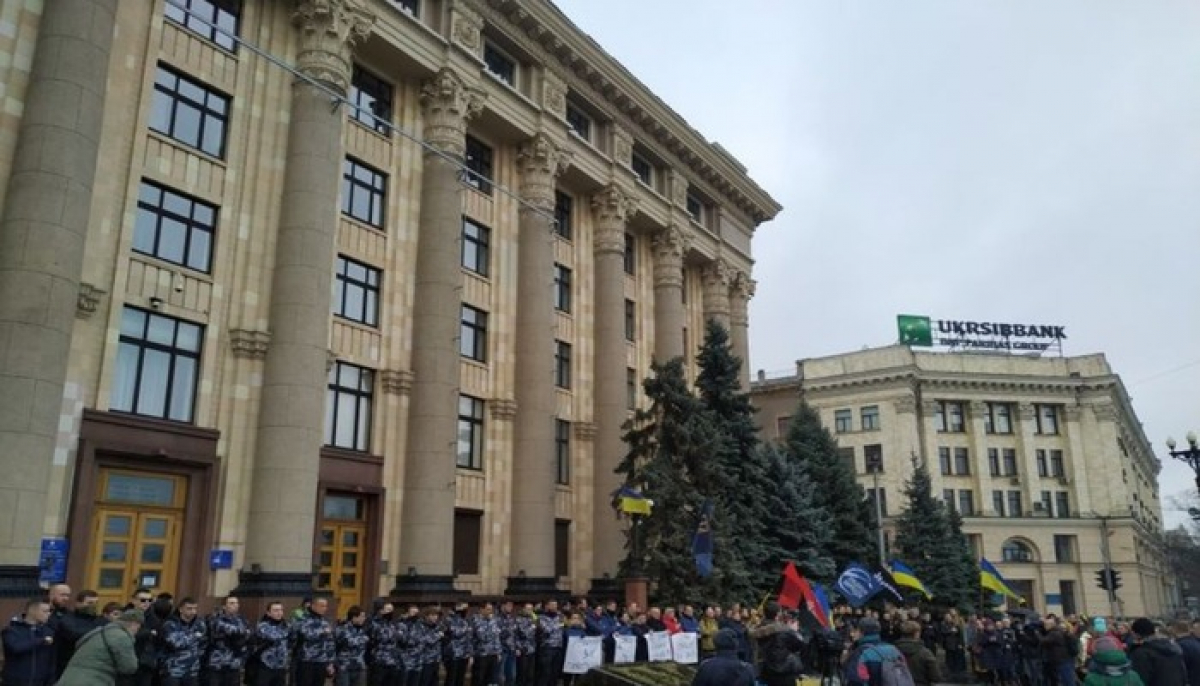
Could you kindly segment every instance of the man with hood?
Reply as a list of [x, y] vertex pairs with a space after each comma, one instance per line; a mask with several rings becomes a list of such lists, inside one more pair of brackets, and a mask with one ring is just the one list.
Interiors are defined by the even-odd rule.
[[1158, 635], [1154, 623], [1145, 617], [1134, 620], [1131, 628], [1134, 639], [1133, 645], [1129, 649], [1129, 656], [1132, 663], [1133, 670], [1137, 672], [1146, 686], [1187, 686], [1187, 674], [1182, 651], [1178, 645], [1167, 636]]
[[717, 632], [713, 640], [716, 651], [714, 656], [702, 661], [690, 686], [753, 686], [755, 682], [755, 674], [752, 666], [738, 658], [736, 634], [732, 630], [722, 629]]
[[56, 648], [54, 631], [47, 624], [50, 614], [50, 605], [39, 598], [28, 602], [22, 615], [13, 617], [8, 627], [3, 630], [3, 647], [4, 661], [2, 679], [4, 686], [48, 686], [56, 681]]
[[754, 629], [750, 633], [757, 646], [757, 654], [760, 658], [760, 679], [768, 686], [793, 686], [802, 673], [803, 665], [800, 655], [804, 647], [804, 642], [793, 624], [786, 622], [777, 603], [772, 602], [767, 604], [764, 613], [765, 621], [763, 625]]
[[1119, 640], [1113, 636], [1102, 635], [1092, 642], [1092, 657], [1088, 664], [1088, 672], [1084, 680], [1084, 686], [1145, 686], [1137, 672], [1133, 671], [1129, 660]]
[[931, 686], [942, 681], [941, 670], [937, 659], [923, 639], [923, 628], [918, 622], [910, 620], [903, 623], [901, 627], [901, 637], [895, 644], [896, 649], [904, 656], [916, 686]]
[[904, 657], [896, 647], [883, 641], [880, 634], [881, 626], [878, 620], [872, 617], [864, 617], [850, 633], [855, 642], [854, 646], [845, 663], [845, 669], [842, 683], [851, 686], [882, 686], [884, 666], [899, 660], [904, 665]]

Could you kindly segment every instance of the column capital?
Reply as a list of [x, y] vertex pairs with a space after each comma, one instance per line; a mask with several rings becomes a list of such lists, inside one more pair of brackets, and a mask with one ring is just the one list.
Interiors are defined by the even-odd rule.
[[756, 283], [746, 271], [734, 270], [729, 280], [730, 307], [731, 313], [731, 326], [748, 326], [748, 303], [755, 293]]
[[369, 37], [376, 15], [361, 6], [357, 0], [298, 0], [293, 15], [293, 24], [299, 29], [300, 39], [296, 65], [300, 72], [344, 94], [348, 91], [352, 69], [351, 53], [354, 45]]
[[264, 359], [268, 351], [271, 335], [266, 331], [243, 329], [230, 329], [230, 345], [234, 356], [239, 358], [256, 359]]
[[594, 217], [594, 249], [597, 254], [613, 253], [624, 254], [626, 223], [638, 209], [638, 200], [630, 192], [615, 184], [611, 184], [593, 195], [591, 203]]
[[447, 154], [460, 158], [465, 154], [466, 123], [481, 111], [486, 97], [484, 92], [472, 86], [468, 86], [462, 77], [449, 68], [444, 68], [423, 84], [420, 98], [424, 116], [423, 137], [427, 143]]
[[683, 287], [683, 259], [690, 246], [690, 237], [682, 230], [673, 225], [655, 233], [652, 242], [654, 253], [654, 286], [670, 286]]
[[393, 395], [408, 395], [411, 391], [414, 380], [414, 375], [412, 371], [408, 370], [399, 370], [385, 369], [380, 374], [381, 384], [384, 392]]
[[730, 314], [730, 286], [732, 271], [728, 263], [722, 258], [717, 258], [703, 267], [702, 272], [703, 296], [703, 306], [707, 317], [719, 316], [727, 318]]
[[520, 194], [525, 201], [547, 212], [553, 212], [555, 201], [555, 179], [569, 168], [574, 154], [560, 146], [544, 133], [539, 133], [519, 145], [517, 158], [520, 177]]

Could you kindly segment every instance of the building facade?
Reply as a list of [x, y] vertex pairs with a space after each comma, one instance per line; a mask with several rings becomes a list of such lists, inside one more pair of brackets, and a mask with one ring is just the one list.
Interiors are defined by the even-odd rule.
[[0, 465], [12, 477], [0, 485], [0, 595], [24, 596], [36, 583], [42, 541], [65, 553], [59, 569], [69, 582], [123, 602], [138, 585], [196, 596], [299, 597], [315, 589], [350, 604], [385, 595], [413, 598], [603, 590], [611, 586], [624, 539], [608, 503], [622, 449], [619, 427], [636, 402], [651, 359], [691, 353], [709, 316], [724, 322], [745, 359], [752, 233], [781, 209], [721, 146], [706, 141], [546, 0], [153, 0], [59, 0], [5, 5], [0, 154]]
[[[1156, 481], [1160, 466], [1145, 436], [1122, 383], [1102, 355], [1051, 358], [1000, 354], [917, 352], [903, 345], [798, 361], [795, 376], [768, 379], [761, 373], [751, 388], [765, 437], [779, 439], [801, 397], [818, 411], [873, 502], [876, 497], [884, 516], [885, 544], [890, 546], [894, 519], [906, 505], [903, 490], [919, 460], [931, 474], [935, 495], [961, 514], [975, 554], [994, 563], [1030, 605], [1044, 612], [1155, 616], [1173, 608], [1177, 594], [1164, 555], [1162, 510]], [[1121, 578], [1112, 606], [1096, 578], [1107, 558]], [[872, 462], [883, 466], [878, 475], [869, 469]]]

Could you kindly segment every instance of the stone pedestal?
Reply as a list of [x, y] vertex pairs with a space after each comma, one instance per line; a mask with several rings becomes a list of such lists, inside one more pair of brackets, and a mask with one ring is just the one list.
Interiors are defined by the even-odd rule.
[[683, 330], [685, 319], [683, 300], [683, 260], [688, 248], [687, 235], [679, 228], [672, 226], [658, 232], [653, 239], [654, 263], [653, 267], [654, 279], [655, 336], [654, 357], [660, 363], [664, 363], [675, 357], [685, 356]]
[[0, 218], [0, 469], [5, 475], [0, 488], [0, 518], [6, 523], [0, 531], [0, 598], [28, 598], [38, 594], [38, 565], [50, 474], [67, 372], [71, 338], [80, 291], [81, 271], [105, 107], [106, 81], [115, 24], [116, 0], [56, 0], [43, 6], [3, 209]]

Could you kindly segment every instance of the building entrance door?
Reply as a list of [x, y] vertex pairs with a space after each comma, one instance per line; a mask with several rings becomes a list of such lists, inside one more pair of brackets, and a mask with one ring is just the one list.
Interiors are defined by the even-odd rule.
[[364, 498], [326, 494], [323, 505], [323, 518], [321, 523], [317, 564], [318, 568], [317, 590], [332, 594], [338, 603], [339, 614], [344, 614], [345, 610], [354, 605], [361, 606], [364, 583], [364, 555], [366, 551], [366, 504]]
[[97, 590], [101, 603], [127, 601], [138, 587], [146, 587], [154, 591], [178, 592], [177, 583], [183, 510], [186, 499], [186, 482], [185, 477], [103, 469], [97, 506], [92, 517], [92, 535], [89, 545], [87, 587]]

